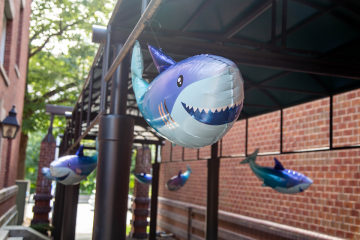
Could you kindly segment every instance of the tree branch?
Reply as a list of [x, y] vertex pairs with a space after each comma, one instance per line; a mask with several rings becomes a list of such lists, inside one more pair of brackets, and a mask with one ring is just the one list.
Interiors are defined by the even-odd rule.
[[[72, 83], [70, 83], [61, 87], [58, 87], [55, 89], [42, 95], [39, 99], [44, 99], [49, 98], [54, 95], [60, 92], [67, 90], [69, 88], [77, 86], [75, 82]], [[38, 99], [33, 100], [35, 101]]]
[[37, 53], [42, 50], [52, 37], [57, 36], [59, 36], [63, 34], [67, 29], [68, 28], [77, 24], [83, 21], [89, 17], [89, 15], [86, 15], [83, 19], [76, 21], [68, 25], [66, 25], [62, 30], [61, 27], [61, 21], [60, 24], [60, 31], [56, 33], [54, 33], [48, 36], [46, 40], [45, 40], [43, 44], [36, 48], [36, 50], [32, 52], [29, 51], [28, 58], [29, 59], [35, 55]]

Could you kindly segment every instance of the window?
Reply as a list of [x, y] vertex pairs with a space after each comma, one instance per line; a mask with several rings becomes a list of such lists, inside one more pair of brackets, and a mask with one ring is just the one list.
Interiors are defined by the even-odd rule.
[[5, 53], [6, 34], [7, 23], [7, 19], [4, 13], [3, 17], [3, 21], [1, 34], [0, 49], [0, 61], [1, 65], [3, 65]]

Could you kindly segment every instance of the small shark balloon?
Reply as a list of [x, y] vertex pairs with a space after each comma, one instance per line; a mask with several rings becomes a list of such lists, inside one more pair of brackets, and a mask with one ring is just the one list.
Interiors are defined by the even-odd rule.
[[45, 167], [42, 168], [42, 173], [45, 178], [49, 180], [55, 180], [54, 177], [52, 177], [51, 173], [49, 168]]
[[134, 172], [135, 179], [139, 182], [143, 184], [150, 185], [152, 181], [152, 175], [144, 173], [136, 173]]
[[137, 104], [141, 113], [150, 126], [165, 138], [173, 143], [184, 147], [197, 149], [214, 143], [223, 137], [230, 129], [239, 116], [242, 109], [244, 96], [243, 81], [239, 70], [235, 63], [223, 57], [206, 54], [191, 57], [177, 63], [161, 50], [149, 45], [149, 49], [155, 64], [160, 74], [150, 84], [142, 78], [144, 66], [141, 49], [138, 40], [134, 46], [131, 64], [132, 82]]
[[256, 159], [259, 149], [256, 150], [256, 151], [245, 159], [239, 164], [244, 164], [249, 163], [250, 167], [253, 172], [260, 180], [264, 182], [262, 186], [265, 187], [270, 187], [279, 192], [289, 194], [299, 193], [304, 191], [304, 190], [308, 189], [313, 182], [311, 179], [304, 175], [295, 171], [289, 170], [284, 168], [280, 162], [274, 157], [275, 163], [275, 167], [273, 168], [260, 166], [255, 163]]
[[50, 170], [51, 174], [55, 179], [57, 181], [65, 185], [74, 185], [85, 179], [97, 166], [97, 158], [98, 154], [96, 153], [93, 157], [84, 156], [83, 151], [84, 146], [82, 144], [75, 155], [71, 155], [62, 157], [55, 160], [50, 164]]
[[187, 181], [189, 177], [192, 172], [192, 171], [188, 164], [187, 167], [187, 171], [183, 174], [180, 173], [182, 172], [181, 169], [178, 175], [171, 178], [166, 184], [166, 188], [171, 191], [175, 191], [179, 190], [182, 186], [184, 186]]

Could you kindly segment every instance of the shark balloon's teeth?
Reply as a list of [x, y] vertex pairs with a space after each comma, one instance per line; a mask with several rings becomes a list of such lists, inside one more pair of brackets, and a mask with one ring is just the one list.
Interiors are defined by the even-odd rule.
[[242, 101], [239, 101], [222, 107], [216, 108], [204, 108], [194, 107], [187, 104], [183, 103], [182, 104], [184, 108], [192, 117], [201, 122], [206, 124], [213, 125], [219, 125], [232, 122], [233, 121], [238, 118], [239, 115], [242, 108]]

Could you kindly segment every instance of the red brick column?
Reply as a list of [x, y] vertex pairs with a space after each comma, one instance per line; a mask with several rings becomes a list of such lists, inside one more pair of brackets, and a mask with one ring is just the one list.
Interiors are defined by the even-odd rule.
[[45, 137], [41, 143], [40, 155], [39, 159], [38, 172], [36, 194], [34, 197], [35, 201], [35, 205], [33, 208], [34, 216], [31, 224], [45, 223], [49, 223], [49, 219], [48, 215], [51, 210], [50, 201], [53, 197], [51, 194], [51, 181], [45, 178], [42, 174], [41, 169], [44, 167], [49, 167], [51, 162], [54, 160], [56, 145], [55, 140], [51, 133]]
[[[135, 180], [134, 191], [134, 201], [132, 211], [133, 215], [132, 220], [132, 229], [130, 233], [130, 237], [141, 239], [146, 239], [147, 237], [146, 228], [148, 224], [147, 219], [149, 212], [148, 207], [149, 209], [149, 201], [150, 203], [149, 194], [149, 186], [145, 184], [142, 184]], [[145, 172], [149, 174], [151, 167], [151, 152], [149, 148], [145, 146], [145, 148], [137, 150], [136, 162], [135, 171], [137, 173]]]

